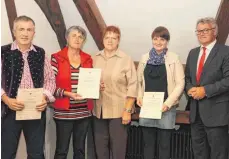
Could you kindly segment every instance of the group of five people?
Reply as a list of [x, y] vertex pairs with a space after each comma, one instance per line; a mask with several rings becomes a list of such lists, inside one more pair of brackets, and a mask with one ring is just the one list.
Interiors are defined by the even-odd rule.
[[[9, 159], [15, 158], [21, 131], [23, 130], [26, 142], [28, 159], [44, 159], [45, 111], [47, 104], [53, 102], [54, 112], [53, 117], [56, 124], [56, 144], [55, 159], [67, 159], [71, 135], [73, 139], [74, 159], [85, 159], [85, 141], [90, 123], [93, 122], [93, 133], [95, 144], [96, 155], [98, 159], [109, 159], [111, 155], [113, 159], [124, 159], [126, 154], [127, 126], [131, 120], [131, 112], [133, 114], [135, 99], [140, 108], [143, 104], [144, 92], [165, 92], [164, 101], [162, 108], [162, 119], [139, 118], [139, 124], [142, 128], [144, 144], [144, 159], [152, 159], [155, 155], [156, 139], [159, 147], [159, 159], [170, 159], [170, 144], [171, 132], [175, 127], [176, 109], [183, 91], [187, 93], [190, 106], [192, 145], [195, 159], [226, 159], [228, 154], [229, 91], [229, 46], [217, 44], [216, 39], [218, 30], [216, 22], [213, 18], [203, 18], [198, 21], [196, 27], [196, 34], [201, 46], [191, 50], [188, 56], [185, 71], [178, 55], [167, 48], [170, 40], [170, 34], [167, 28], [160, 26], [154, 29], [151, 36], [152, 42], [152, 48], [140, 59], [137, 70], [131, 57], [119, 49], [121, 34], [120, 29], [114, 25], [106, 27], [103, 34], [104, 49], [92, 56], [82, 51], [87, 35], [86, 31], [81, 26], [72, 26], [66, 32], [65, 37], [67, 41], [67, 46], [58, 52], [51, 55], [51, 64], [44, 50], [32, 43], [35, 32], [35, 22], [27, 16], [21, 16], [15, 19], [13, 30], [15, 41], [11, 44], [3, 46], [1, 51], [2, 65], [2, 89], [1, 98], [4, 111], [2, 115], [2, 159]], [[20, 111], [24, 108], [24, 104], [16, 100], [18, 88], [44, 88], [42, 103], [35, 108], [43, 114], [40, 120], [27, 120], [23, 121], [15, 120], [16, 111]], [[100, 87], [100, 98], [94, 102], [92, 99], [83, 99], [77, 92], [79, 73], [80, 67], [85, 68], [100, 68], [102, 71]]]

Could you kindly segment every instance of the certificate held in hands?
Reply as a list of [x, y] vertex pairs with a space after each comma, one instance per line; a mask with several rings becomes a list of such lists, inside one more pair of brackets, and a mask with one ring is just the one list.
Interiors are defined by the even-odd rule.
[[95, 68], [80, 68], [78, 84], [77, 93], [81, 95], [84, 98], [99, 99], [100, 83], [101, 73], [101, 69]]
[[164, 92], [144, 92], [143, 101], [142, 108], [141, 106], [140, 115], [138, 115], [142, 118], [159, 119], [161, 119], [162, 113], [162, 109], [164, 98]]
[[43, 88], [36, 88], [32, 89], [18, 89], [17, 100], [18, 101], [22, 102], [24, 105], [24, 109], [20, 111], [16, 111], [16, 120], [30, 120], [41, 119], [41, 112], [39, 112], [36, 108], [36, 106], [40, 104], [42, 102], [43, 94]]

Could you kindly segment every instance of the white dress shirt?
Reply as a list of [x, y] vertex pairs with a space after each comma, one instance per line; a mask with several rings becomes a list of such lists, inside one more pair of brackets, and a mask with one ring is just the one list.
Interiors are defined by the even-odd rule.
[[[213, 41], [213, 42], [206, 46], [205, 45], [206, 51], [205, 61], [204, 61], [205, 63], [212, 49], [216, 43], [216, 40]], [[205, 46], [201, 45], [200, 47], [200, 51], [197, 64], [197, 70], [198, 72], [198, 68], [201, 57], [203, 53], [203, 47]]]

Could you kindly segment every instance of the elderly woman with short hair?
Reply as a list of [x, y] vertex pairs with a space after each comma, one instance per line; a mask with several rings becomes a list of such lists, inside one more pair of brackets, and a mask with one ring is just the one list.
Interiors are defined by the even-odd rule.
[[57, 137], [56, 144], [55, 159], [66, 159], [67, 157], [71, 135], [73, 135], [73, 143], [74, 159], [85, 159], [85, 140], [89, 125], [90, 121], [92, 105], [90, 100], [82, 99], [77, 93], [77, 87], [80, 67], [88, 68], [92, 68], [92, 60], [90, 55], [83, 52], [81, 49], [86, 39], [86, 31], [82, 27], [78, 26], [73, 26], [68, 29], [66, 33], [67, 47], [56, 53], [52, 54], [51, 63], [56, 76], [56, 85], [57, 87], [55, 92], [56, 100], [54, 104], [54, 115], [53, 115], [56, 125], [56, 131]]

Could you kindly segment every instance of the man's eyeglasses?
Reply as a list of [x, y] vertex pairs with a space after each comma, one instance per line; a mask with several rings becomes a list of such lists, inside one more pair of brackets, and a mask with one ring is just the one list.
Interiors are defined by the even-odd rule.
[[210, 30], [212, 30], [216, 28], [211, 28], [209, 29], [197, 30], [195, 31], [197, 35], [199, 35], [203, 33], [204, 34], [208, 34]]

